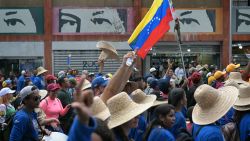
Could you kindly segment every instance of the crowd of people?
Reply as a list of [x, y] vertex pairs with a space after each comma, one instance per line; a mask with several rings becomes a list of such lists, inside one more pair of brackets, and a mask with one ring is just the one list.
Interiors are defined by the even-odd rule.
[[[156, 74], [157, 69], [152, 66], [149, 71], [150, 73], [143, 76], [134, 66], [136, 59], [134, 52], [128, 52], [124, 57], [121, 65], [114, 74], [91, 73], [84, 69], [79, 76], [77, 70], [61, 71], [55, 76], [51, 74], [43, 67], [39, 67], [31, 74], [23, 70], [19, 78], [13, 79], [14, 78], [6, 79], [0, 72], [0, 82], [1, 86], [0, 95], [0, 141], [34, 141], [43, 140], [55, 133], [60, 133], [67, 135], [65, 140], [73, 141], [176, 141], [250, 141], [250, 61], [246, 67], [241, 68], [239, 64], [229, 64], [225, 69], [221, 70], [211, 65], [197, 65], [191, 64], [186, 70], [180, 65], [175, 69], [172, 62], [168, 60], [165, 74], [158, 76]], [[126, 64], [127, 60], [132, 58], [133, 62], [130, 66]], [[99, 61], [100, 67], [105, 68], [103, 61]]]

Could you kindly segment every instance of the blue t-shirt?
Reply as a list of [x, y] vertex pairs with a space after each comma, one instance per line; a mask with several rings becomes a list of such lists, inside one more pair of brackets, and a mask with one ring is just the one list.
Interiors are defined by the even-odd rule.
[[89, 125], [85, 125], [79, 122], [80, 121], [76, 118], [75, 118], [68, 135], [68, 140], [66, 141], [91, 141], [91, 135], [96, 128], [97, 128], [97, 124], [95, 119], [94, 118], [90, 118], [89, 123]]
[[224, 116], [217, 121], [217, 123], [221, 126], [222, 126], [230, 122], [233, 122], [233, 118], [235, 111], [232, 107]]
[[170, 131], [176, 138], [178, 136], [179, 130], [185, 128], [186, 130], [186, 121], [182, 113], [183, 112], [176, 112], [175, 115], [175, 119], [176, 117], [174, 125], [173, 125], [171, 129], [170, 127]]
[[25, 80], [24, 75], [21, 75], [18, 80], [17, 85], [17, 90], [18, 92], [22, 90], [24, 88], [25, 84]]
[[144, 116], [140, 115], [139, 118], [138, 127], [136, 128], [132, 128], [129, 133], [129, 139], [133, 139], [135, 141], [142, 141], [143, 134], [145, 133], [147, 125], [146, 121]]
[[45, 88], [45, 83], [42, 76], [36, 76], [34, 79], [33, 84], [40, 90], [46, 89]]
[[[192, 134], [194, 139], [196, 140], [194, 141], [224, 141], [223, 134], [220, 128], [221, 127], [214, 124], [206, 125], [204, 125], [201, 129], [201, 125], [193, 124]], [[196, 135], [199, 129], [200, 129], [200, 130], [197, 136]]]
[[161, 128], [153, 128], [151, 132], [150, 133], [149, 137], [148, 137], [147, 141], [175, 141], [175, 139], [171, 132], [170, 133], [167, 129]]
[[35, 112], [29, 113], [23, 109], [19, 111], [18, 111], [14, 117], [13, 121], [13, 125], [10, 136], [10, 141], [29, 141], [38, 140], [38, 131], [39, 127], [37, 121], [37, 115]]
[[241, 120], [239, 125], [240, 139], [242, 141], [249, 141], [250, 137], [250, 113], [248, 113], [244, 115]]

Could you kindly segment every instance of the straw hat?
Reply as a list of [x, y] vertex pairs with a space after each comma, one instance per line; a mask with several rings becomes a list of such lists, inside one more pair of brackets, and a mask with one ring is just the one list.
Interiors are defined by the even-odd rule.
[[228, 72], [232, 72], [236, 69], [240, 67], [240, 64], [237, 64], [237, 65], [230, 63], [232, 64], [229, 64], [226, 68], [227, 73]]
[[139, 104], [143, 104], [152, 103], [153, 106], [153, 102], [156, 100], [156, 96], [154, 95], [147, 95], [140, 89], [138, 89], [136, 90], [131, 93], [131, 97], [133, 101]]
[[37, 68], [37, 76], [39, 76], [39, 75], [44, 73], [48, 71], [49, 70], [47, 70], [40, 66], [40, 67]]
[[237, 83], [239, 84], [243, 84], [248, 83], [246, 81], [242, 80], [242, 77], [240, 72], [231, 72], [229, 76], [228, 80], [224, 82], [227, 83], [227, 81], [231, 80], [233, 80]]
[[237, 99], [236, 103], [233, 105], [238, 106], [246, 106], [250, 105], [250, 92], [249, 94], [250, 90], [250, 85], [248, 84], [243, 84], [239, 85], [239, 99]]
[[244, 106], [238, 106], [234, 105], [233, 108], [238, 111], [246, 111], [250, 110], [250, 105]]
[[91, 83], [87, 80], [85, 78], [85, 80], [82, 86], [81, 90], [83, 91], [89, 88], [91, 88]]
[[48, 91], [47, 93], [47, 90], [39, 90], [39, 94], [41, 97], [41, 99], [44, 99], [47, 95]]
[[105, 104], [100, 98], [101, 97], [95, 96], [93, 102], [92, 106], [91, 107], [92, 112], [93, 116], [98, 118], [104, 121], [110, 117], [110, 113], [108, 108]]
[[102, 51], [99, 57], [99, 60], [105, 60], [109, 58], [112, 59], [119, 59], [118, 53], [117, 52], [113, 46], [107, 42], [105, 41], [99, 41], [98, 43], [97, 41], [96, 47], [102, 50]]
[[111, 114], [110, 119], [108, 123], [109, 128], [113, 128], [123, 124], [129, 121], [135, 117], [139, 115], [145, 111], [152, 106], [153, 103], [142, 104], [138, 104], [133, 101], [128, 95], [127, 93], [123, 92], [120, 93], [114, 96], [107, 101], [107, 107], [108, 107]]
[[224, 86], [233, 86], [237, 88], [238, 89], [239, 89], [239, 85], [236, 81], [232, 80], [229, 80], [225, 82]]
[[194, 97], [197, 103], [194, 108], [192, 117], [194, 122], [195, 123], [199, 125], [205, 125], [213, 123], [219, 119], [227, 113], [229, 109], [233, 106], [238, 97], [238, 93], [239, 93], [238, 89], [232, 86], [229, 86], [223, 87], [219, 89], [215, 89], [212, 87], [208, 85], [205, 84], [200, 86], [195, 90]]

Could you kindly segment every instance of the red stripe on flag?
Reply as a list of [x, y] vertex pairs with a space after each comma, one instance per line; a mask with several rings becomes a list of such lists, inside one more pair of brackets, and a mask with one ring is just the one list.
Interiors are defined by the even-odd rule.
[[167, 14], [162, 20], [158, 26], [153, 30], [148, 38], [141, 48], [139, 49], [137, 53], [138, 55], [139, 56], [144, 59], [146, 55], [148, 52], [157, 41], [170, 29], [170, 24], [169, 26], [170, 21], [172, 21], [173, 20], [172, 15], [169, 7], [167, 10]]

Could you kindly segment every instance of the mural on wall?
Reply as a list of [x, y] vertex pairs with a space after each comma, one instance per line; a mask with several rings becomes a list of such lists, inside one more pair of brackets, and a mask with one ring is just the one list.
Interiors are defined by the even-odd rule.
[[[73, 33], [77, 34], [82, 33], [113, 33], [124, 34], [130, 32], [131, 22], [133, 19], [131, 15], [132, 13], [132, 9], [128, 8], [127, 9], [123, 8], [119, 9], [109, 8], [101, 8], [89, 9], [87, 8], [83, 9], [79, 9], [55, 8], [54, 12], [55, 14], [58, 10], [58, 20], [55, 20], [56, 26], [53, 28], [58, 30], [53, 32], [64, 33]], [[57, 14], [53, 15], [56, 16]]]
[[[176, 10], [176, 16], [180, 18], [180, 22], [181, 32], [215, 32], [216, 30], [216, 15], [215, 10]], [[174, 27], [175, 23], [173, 20], [170, 24], [170, 32], [174, 32]]]
[[8, 8], [1, 8], [0, 11], [0, 33], [33, 33], [31, 34], [37, 33], [39, 34], [43, 33], [43, 8], [14, 8], [16, 9]]
[[250, 32], [250, 9], [237, 9], [236, 12], [236, 31], [239, 32]]

